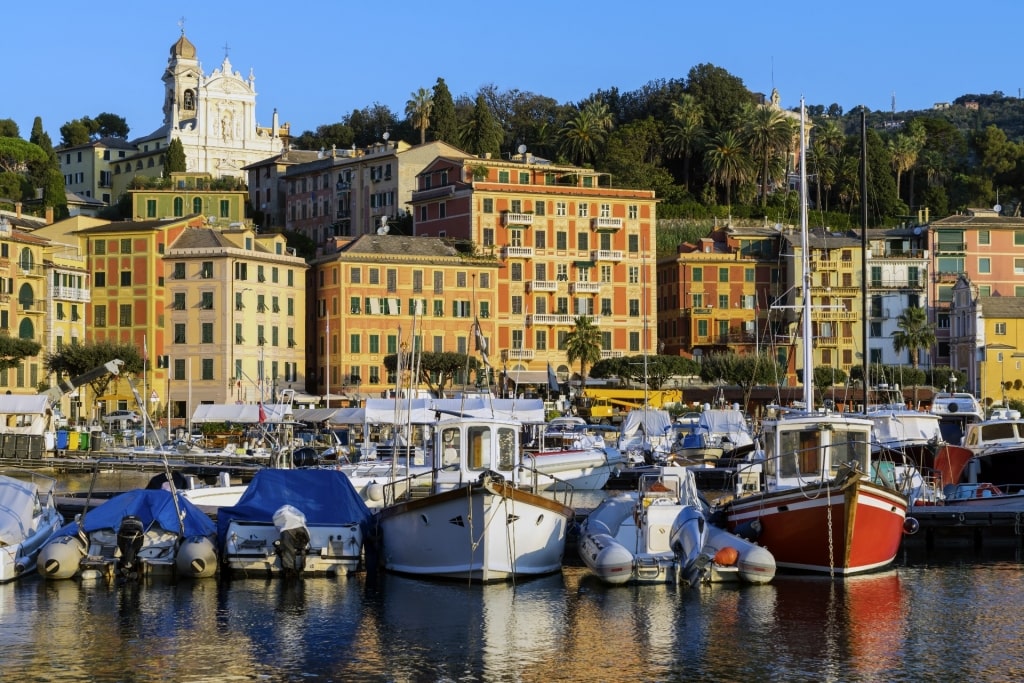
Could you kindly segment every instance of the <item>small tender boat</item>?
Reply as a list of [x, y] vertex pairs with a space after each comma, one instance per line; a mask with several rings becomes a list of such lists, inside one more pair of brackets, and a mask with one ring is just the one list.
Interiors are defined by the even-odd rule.
[[35, 570], [37, 555], [49, 536], [62, 525], [63, 519], [55, 504], [54, 497], [54, 479], [29, 472], [26, 480], [0, 474], [0, 583], [9, 582]]
[[675, 583], [692, 586], [703, 581], [741, 581], [764, 583], [773, 579], [775, 569], [774, 558], [766, 549], [707, 523], [692, 471], [687, 468], [674, 468], [670, 474], [667, 470], [641, 475], [638, 490], [605, 498], [589, 515], [581, 527], [578, 551], [585, 565], [600, 579], [611, 584], [642, 583]]
[[358, 569], [362, 560], [363, 544], [371, 513], [343, 472], [326, 469], [268, 469], [257, 472], [235, 506], [219, 508], [217, 516], [218, 540], [224, 565], [234, 575], [288, 576], [346, 575]]
[[215, 544], [215, 528], [211, 519], [186, 499], [181, 492], [162, 489], [137, 489], [114, 496], [100, 505], [81, 514], [77, 520], [60, 528], [46, 543], [39, 553], [37, 564], [40, 574], [48, 579], [114, 579], [123, 582], [158, 576], [200, 578], [213, 576], [218, 568]]

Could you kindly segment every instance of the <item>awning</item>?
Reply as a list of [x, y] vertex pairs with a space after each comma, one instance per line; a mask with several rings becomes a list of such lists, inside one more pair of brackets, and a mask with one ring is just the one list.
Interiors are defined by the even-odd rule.
[[574, 266], [578, 268], [590, 268], [594, 267], [595, 263], [589, 260], [587, 261], [575, 261]]
[[548, 374], [546, 370], [539, 370], [537, 371], [509, 371], [506, 376], [510, 380], [515, 383], [520, 385], [525, 384], [548, 385]]

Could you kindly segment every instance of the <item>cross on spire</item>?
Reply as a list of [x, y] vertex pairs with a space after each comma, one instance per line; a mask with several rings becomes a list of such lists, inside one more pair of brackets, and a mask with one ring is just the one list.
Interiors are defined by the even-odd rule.
[[223, 47], [225, 51], [225, 59], [227, 59], [230, 48], [229, 44], [226, 41]]
[[181, 31], [181, 33], [184, 37], [185, 30], [184, 32], [184, 25], [186, 20], [186, 16], [182, 16], [177, 23]]

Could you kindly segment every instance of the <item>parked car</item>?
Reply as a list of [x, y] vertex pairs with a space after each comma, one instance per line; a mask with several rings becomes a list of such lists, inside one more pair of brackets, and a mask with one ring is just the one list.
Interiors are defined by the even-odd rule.
[[104, 416], [103, 420], [108, 423], [121, 422], [137, 422], [141, 420], [141, 416], [137, 412], [128, 410], [116, 410]]

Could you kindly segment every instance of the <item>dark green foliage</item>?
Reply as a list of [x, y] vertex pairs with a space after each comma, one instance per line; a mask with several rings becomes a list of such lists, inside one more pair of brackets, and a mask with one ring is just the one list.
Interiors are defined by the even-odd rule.
[[741, 355], [731, 351], [725, 353], [711, 354], [704, 357], [700, 367], [700, 376], [703, 381], [738, 386], [743, 390], [743, 409], [748, 410], [750, 394], [754, 386], [762, 385], [775, 386], [785, 375], [784, 368], [769, 353]]
[[170, 173], [179, 173], [187, 171], [186, 157], [183, 145], [179, 138], [175, 138], [170, 142], [164, 155], [163, 165], [164, 176], [170, 178]]
[[669, 355], [650, 355], [645, 358], [642, 354], [628, 357], [602, 359], [594, 364], [590, 372], [590, 377], [601, 378], [615, 377], [638, 384], [646, 383], [649, 388], [657, 390], [662, 388], [672, 377], [698, 375], [700, 365], [692, 359]]
[[432, 124], [429, 139], [445, 142], [456, 146], [459, 140], [458, 131], [458, 123], [453, 98], [443, 78], [438, 77], [433, 89]]
[[19, 125], [12, 119], [8, 118], [6, 119], [0, 119], [0, 137], [5, 137], [20, 138]]
[[24, 359], [36, 356], [41, 351], [41, 345], [33, 340], [17, 338], [6, 335], [0, 335], [0, 370], [5, 370], [11, 368], [17, 367]]
[[473, 154], [482, 155], [489, 153], [495, 157], [499, 156], [504, 135], [499, 123], [492, 114], [483, 93], [479, 93], [477, 97], [470, 120], [463, 126], [461, 137], [462, 148]]
[[[55, 375], [62, 380], [74, 378], [103, 365], [112, 360], [119, 359], [124, 361], [121, 372], [135, 376], [143, 370], [143, 362], [139, 348], [132, 344], [106, 341], [66, 345], [55, 353], [47, 353], [44, 360], [44, 367], [47, 372]], [[104, 375], [89, 383], [96, 396], [104, 395], [114, 376]]]
[[[464, 372], [475, 371], [480, 367], [480, 363], [475, 357], [453, 352], [430, 352], [424, 351], [417, 355], [416, 362], [420, 369], [419, 381], [426, 384], [431, 392], [437, 397], [444, 398], [447, 385], [454, 383], [458, 375]], [[391, 354], [384, 357], [383, 362], [385, 368], [391, 373], [397, 372], [399, 354]], [[410, 353], [403, 353], [403, 367], [408, 368], [412, 365], [413, 359]], [[409, 386], [408, 382], [403, 382], [403, 386]]]

